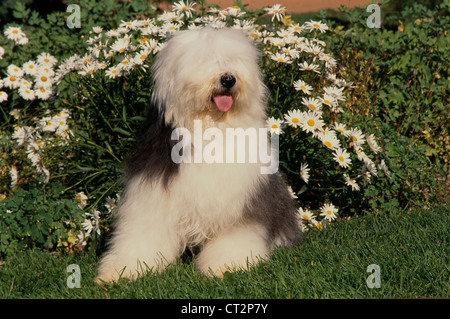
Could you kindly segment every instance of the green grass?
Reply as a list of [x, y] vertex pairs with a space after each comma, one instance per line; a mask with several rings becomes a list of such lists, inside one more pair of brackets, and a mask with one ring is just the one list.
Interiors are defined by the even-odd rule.
[[[342, 221], [321, 231], [317, 230], [306, 232], [303, 245], [292, 249], [275, 251], [270, 261], [262, 263], [251, 271], [225, 274], [224, 279], [208, 278], [197, 271], [191, 259], [186, 258], [170, 266], [162, 274], [149, 274], [134, 282], [124, 280], [115, 285], [99, 286], [93, 283], [98, 258], [93, 250], [55, 257], [36, 249], [18, 254], [6, 260], [0, 270], [0, 298], [281, 298], [361, 298], [450, 297], [449, 286], [449, 246], [450, 204], [427, 210], [417, 209], [411, 212], [378, 214], [354, 218], [349, 221]], [[366, 270], [369, 264], [378, 264], [381, 270], [381, 289], [369, 289], [365, 283], [369, 274]], [[65, 271], [69, 264], [78, 264], [81, 269], [81, 288], [69, 289], [65, 283], [70, 274]]]

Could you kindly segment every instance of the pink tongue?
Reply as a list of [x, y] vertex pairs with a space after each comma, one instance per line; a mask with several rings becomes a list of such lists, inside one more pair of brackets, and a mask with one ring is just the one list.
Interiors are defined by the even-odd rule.
[[228, 95], [215, 95], [213, 99], [215, 103], [219, 110], [223, 112], [227, 112], [231, 107], [233, 102], [233, 100], [232, 96]]

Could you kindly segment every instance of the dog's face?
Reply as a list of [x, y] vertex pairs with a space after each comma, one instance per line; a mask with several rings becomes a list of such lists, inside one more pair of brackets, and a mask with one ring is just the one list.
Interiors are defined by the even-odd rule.
[[166, 45], [157, 56], [153, 69], [155, 84], [155, 90], [153, 94], [153, 100], [164, 114], [166, 122], [178, 127], [190, 127], [194, 119], [203, 119], [207, 116], [214, 121], [221, 122], [225, 121], [232, 122], [233, 117], [242, 119], [249, 115], [257, 119], [265, 119], [264, 108], [264, 100], [266, 91], [258, 64], [259, 53], [242, 31], [227, 29], [215, 30], [210, 28], [206, 28], [201, 30], [180, 32], [168, 41]]

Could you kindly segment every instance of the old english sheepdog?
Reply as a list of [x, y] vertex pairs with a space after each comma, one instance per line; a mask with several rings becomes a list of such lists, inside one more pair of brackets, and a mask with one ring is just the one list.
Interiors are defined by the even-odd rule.
[[[100, 260], [97, 281], [114, 281], [122, 277], [135, 278], [147, 271], [159, 271], [182, 255], [188, 247], [193, 251], [197, 268], [208, 275], [221, 276], [226, 271], [245, 269], [267, 258], [273, 247], [296, 245], [301, 239], [295, 204], [289, 193], [287, 184], [278, 171], [262, 173], [262, 169], [268, 162], [251, 156], [252, 143], [247, 143], [247, 150], [238, 149], [243, 143], [232, 143], [244, 133], [244, 141], [259, 136], [258, 147], [263, 148], [269, 144], [266, 134], [251, 134], [253, 130], [266, 128], [265, 102], [267, 93], [258, 64], [259, 52], [242, 31], [227, 29], [217, 30], [207, 27], [200, 30], [181, 31], [175, 34], [158, 54], [152, 69], [155, 84], [148, 118], [143, 131], [125, 165], [124, 194], [115, 214], [115, 225], [107, 250]], [[242, 153], [247, 156], [243, 162], [235, 159]], [[230, 129], [238, 130], [230, 136]]]

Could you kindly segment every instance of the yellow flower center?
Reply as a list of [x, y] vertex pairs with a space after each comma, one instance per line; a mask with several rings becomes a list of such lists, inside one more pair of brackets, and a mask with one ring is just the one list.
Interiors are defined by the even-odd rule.
[[315, 125], [315, 121], [313, 119], [309, 119], [307, 122], [308, 125], [312, 127]]
[[45, 89], [44, 88], [40, 88], [40, 91], [44, 93], [45, 91]]
[[124, 48], [120, 48], [119, 51], [120, 52], [124, 52], [125, 49]]
[[309, 104], [309, 106], [312, 110], [316, 110], [316, 106], [312, 104]]
[[302, 86], [299, 87], [303, 90], [306, 90], [306, 87], [302, 85]]
[[330, 104], [330, 101], [328, 100], [324, 100], [325, 105], [326, 104]]
[[292, 121], [294, 123], [299, 123], [299, 119], [297, 118], [293, 118]]
[[332, 145], [329, 141], [326, 141], [324, 144], [328, 147], [330, 148]]
[[46, 82], [47, 81], [47, 77], [43, 76], [41, 77], [41, 81]]
[[342, 162], [344, 162], [344, 157], [343, 156], [339, 156], [339, 160]]
[[278, 125], [274, 124], [272, 126], [273, 129], [277, 129], [278, 127]]
[[357, 137], [355, 136], [353, 136], [353, 141], [356, 142], [357, 142]]
[[117, 73], [117, 70], [115, 69], [113, 70], [112, 71], [113, 74]]
[[303, 219], [307, 219], [308, 221], [309, 217], [308, 215], [302, 215], [302, 216]]
[[327, 210], [326, 213], [328, 215], [332, 215], [332, 212], [329, 210]]
[[12, 33], [14, 34], [18, 34], [18, 30], [13, 30]]
[[144, 60], [146, 57], [145, 53], [144, 55], [143, 53], [140, 57], [141, 60]]
[[13, 76], [11, 76], [10, 79], [10, 81], [14, 81], [17, 79]]
[[317, 24], [313, 24], [313, 25], [315, 28], [319, 28], [321, 27]]

